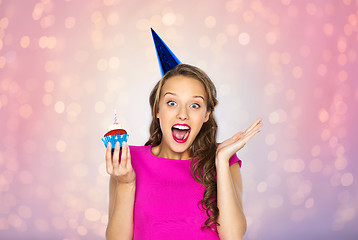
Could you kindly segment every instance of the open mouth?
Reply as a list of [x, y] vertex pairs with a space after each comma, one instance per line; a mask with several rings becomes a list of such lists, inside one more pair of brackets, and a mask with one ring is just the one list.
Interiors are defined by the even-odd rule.
[[186, 142], [189, 136], [190, 132], [190, 126], [186, 124], [175, 124], [172, 128], [172, 134], [175, 141], [179, 143], [183, 143]]

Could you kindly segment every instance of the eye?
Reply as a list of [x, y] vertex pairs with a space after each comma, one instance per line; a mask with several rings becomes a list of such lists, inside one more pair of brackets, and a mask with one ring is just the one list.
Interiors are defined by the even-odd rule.
[[170, 106], [176, 106], [177, 105], [176, 102], [171, 100], [172, 101], [168, 101], [167, 104]]
[[200, 108], [200, 105], [196, 103], [195, 103], [191, 105], [191, 108], [198, 109], [196, 108]]

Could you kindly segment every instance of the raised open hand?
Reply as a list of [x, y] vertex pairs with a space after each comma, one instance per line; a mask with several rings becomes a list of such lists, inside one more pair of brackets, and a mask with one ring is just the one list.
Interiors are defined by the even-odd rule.
[[260, 132], [260, 127], [261, 127], [263, 123], [261, 118], [258, 118], [249, 128], [244, 131], [246, 132], [239, 132], [219, 145], [216, 152], [216, 161], [223, 161], [224, 159], [227, 161], [238, 151], [245, 146], [245, 145], [256, 133]]
[[108, 143], [106, 151], [106, 167], [108, 174], [109, 174], [117, 180], [117, 182], [124, 183], [135, 183], [136, 177], [134, 170], [132, 167], [131, 163], [131, 159], [130, 150], [126, 142], [123, 142], [121, 157], [121, 161], [119, 163], [119, 156], [120, 146], [118, 141], [115, 146], [113, 154], [112, 153], [112, 148], [111, 143]]

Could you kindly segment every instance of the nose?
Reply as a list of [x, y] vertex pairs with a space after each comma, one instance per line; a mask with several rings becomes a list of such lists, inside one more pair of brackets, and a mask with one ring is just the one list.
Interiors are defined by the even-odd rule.
[[178, 109], [179, 110], [177, 116], [180, 120], [187, 120], [189, 117], [186, 107], [183, 106]]

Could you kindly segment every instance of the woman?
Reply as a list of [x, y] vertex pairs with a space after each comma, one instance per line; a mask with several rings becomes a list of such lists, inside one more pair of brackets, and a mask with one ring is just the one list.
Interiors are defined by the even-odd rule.
[[186, 64], [179, 64], [172, 70], [166, 73], [153, 89], [150, 96], [150, 103], [152, 111], [152, 120], [150, 128], [150, 137], [145, 146], [139, 147], [124, 145], [121, 154], [117, 143], [112, 156], [110, 143], [107, 147], [106, 156], [107, 172], [111, 175], [110, 184], [109, 220], [106, 235], [108, 239], [242, 239], [246, 229], [246, 222], [242, 206], [242, 186], [240, 170], [241, 161], [237, 158], [236, 153], [257, 133], [262, 124], [260, 118], [244, 132], [239, 132], [218, 146], [216, 142], [217, 125], [213, 113], [215, 107], [217, 103], [215, 86], [207, 75], [200, 69]]

